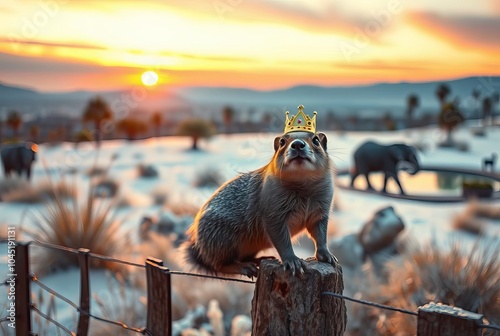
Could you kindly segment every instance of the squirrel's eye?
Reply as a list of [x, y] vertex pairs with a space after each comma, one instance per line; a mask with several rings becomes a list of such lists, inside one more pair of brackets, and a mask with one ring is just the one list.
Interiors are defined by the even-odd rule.
[[286, 142], [286, 140], [282, 138], [281, 140], [280, 138], [280, 145], [281, 147], [285, 146]]
[[313, 144], [317, 146], [320, 146], [320, 141], [318, 137], [314, 137], [313, 140]]

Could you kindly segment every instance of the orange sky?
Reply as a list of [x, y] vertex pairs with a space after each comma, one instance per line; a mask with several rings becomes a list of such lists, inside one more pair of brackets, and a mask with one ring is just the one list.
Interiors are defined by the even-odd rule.
[[380, 82], [436, 80], [476, 75], [500, 75], [500, 0], [485, 0], [460, 3], [449, 1], [422, 0], [411, 4], [401, 0], [365, 0], [355, 1], [323, 0], [296, 1], [282, 0], [144, 0], [140, 1], [52, 0], [33, 0], [15, 1], [0, 0], [0, 82], [33, 87], [45, 91], [65, 91], [79, 89], [104, 90], [140, 85], [141, 72], [152, 69], [159, 74], [161, 86], [226, 86], [262, 89], [280, 88], [300, 84], [336, 85]]

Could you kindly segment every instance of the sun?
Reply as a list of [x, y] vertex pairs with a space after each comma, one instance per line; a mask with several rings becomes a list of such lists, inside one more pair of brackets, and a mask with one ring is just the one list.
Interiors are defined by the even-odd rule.
[[157, 84], [158, 82], [159, 77], [157, 73], [153, 71], [146, 71], [142, 74], [141, 79], [143, 84], [147, 86], [153, 86]]

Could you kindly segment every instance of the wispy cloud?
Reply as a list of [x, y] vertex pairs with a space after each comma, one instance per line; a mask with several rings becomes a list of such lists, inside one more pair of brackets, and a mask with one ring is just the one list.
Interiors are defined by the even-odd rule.
[[482, 17], [484, 16], [446, 16], [428, 12], [416, 12], [408, 14], [408, 17], [413, 24], [426, 32], [458, 47], [467, 48], [476, 48], [481, 51], [485, 49], [497, 52], [500, 52], [500, 16]]

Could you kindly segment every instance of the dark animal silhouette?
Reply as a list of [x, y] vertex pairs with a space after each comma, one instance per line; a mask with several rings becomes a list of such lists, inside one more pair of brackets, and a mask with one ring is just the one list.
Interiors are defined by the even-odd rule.
[[20, 177], [24, 172], [26, 175], [28, 180], [30, 180], [31, 174], [32, 163], [36, 158], [36, 154], [38, 147], [36, 144], [29, 142], [16, 144], [3, 146], [0, 150], [0, 154], [5, 176], [10, 176], [13, 171], [17, 172]]
[[487, 157], [483, 159], [483, 163], [482, 167], [483, 171], [488, 171], [494, 172], [497, 158], [497, 155], [498, 154], [494, 153], [490, 156], [492, 157]]
[[389, 177], [393, 178], [400, 188], [401, 194], [405, 194], [398, 177], [398, 168], [407, 169], [409, 173], [416, 174], [419, 169], [419, 163], [416, 155], [416, 151], [413, 147], [402, 144], [395, 144], [386, 146], [378, 144], [369, 140], [358, 147], [354, 153], [354, 166], [351, 172], [351, 187], [359, 174], [365, 175], [368, 190], [373, 190], [369, 178], [369, 173], [374, 172], [381, 171], [385, 174], [382, 192], [386, 192], [387, 181]]

